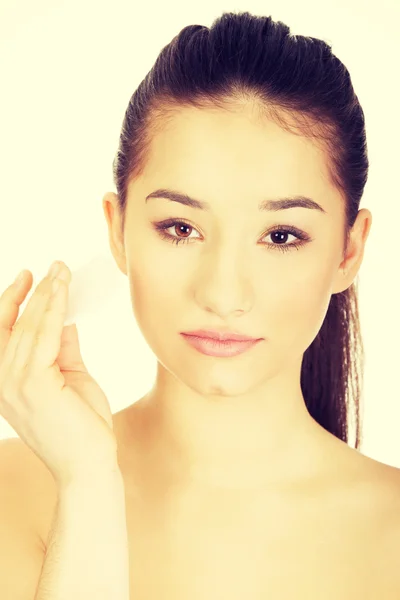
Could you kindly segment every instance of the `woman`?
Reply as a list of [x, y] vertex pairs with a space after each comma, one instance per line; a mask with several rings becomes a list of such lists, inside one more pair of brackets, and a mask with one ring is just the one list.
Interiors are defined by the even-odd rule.
[[[105, 599], [214, 598], [336, 598], [398, 598], [400, 585], [394, 564], [393, 531], [399, 532], [397, 521], [383, 519], [382, 512], [398, 504], [399, 471], [360, 454], [360, 362], [362, 353], [355, 284], [372, 222], [370, 210], [358, 208], [369, 172], [364, 117], [347, 70], [323, 40], [293, 35], [284, 23], [246, 13], [224, 13], [210, 28], [197, 25], [185, 27], [161, 52], [155, 64], [131, 98], [124, 120], [113, 172], [118, 194], [108, 193], [102, 198], [111, 251], [119, 269], [128, 277], [134, 315], [145, 338], [157, 358], [157, 376], [151, 391], [114, 416], [83, 365], [75, 327], [62, 330], [60, 317], [50, 334], [59, 341], [57, 363], [69, 392], [62, 434], [75, 402], [83, 398], [102, 419], [102, 439], [82, 407], [73, 424], [82, 423], [81, 445], [70, 443], [43, 446], [44, 432], [24, 439], [48, 467], [57, 483], [46, 486], [46, 498], [53, 494], [42, 536], [47, 551], [36, 600], [44, 600], [47, 589], [55, 600], [79, 588], [82, 596]], [[356, 449], [349, 447], [350, 386], [356, 423]], [[104, 434], [104, 422], [112, 432], [118, 459], [113, 463], [113, 448]], [[35, 385], [25, 386], [33, 399], [40, 383], [36, 368]], [[374, 569], [383, 556], [385, 567], [376, 575]], [[251, 338], [245, 342], [228, 341], [237, 335]], [[66, 310], [66, 296], [56, 301]], [[69, 283], [69, 269], [61, 271]]]

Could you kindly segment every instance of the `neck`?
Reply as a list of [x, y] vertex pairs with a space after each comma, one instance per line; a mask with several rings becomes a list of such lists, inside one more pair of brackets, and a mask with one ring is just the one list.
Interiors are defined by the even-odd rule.
[[151, 391], [138, 402], [134, 404], [141, 415], [140, 420], [143, 437], [140, 442], [144, 454], [150, 461], [149, 470], [155, 469], [162, 474], [178, 480], [188, 487], [195, 486], [217, 488], [251, 489], [290, 483], [311, 477], [322, 468], [322, 450], [329, 434], [309, 415], [299, 385], [290, 385], [290, 378], [286, 376], [269, 383], [268, 388], [255, 389], [242, 395], [230, 396], [200, 394], [184, 386], [167, 372], [161, 370]]

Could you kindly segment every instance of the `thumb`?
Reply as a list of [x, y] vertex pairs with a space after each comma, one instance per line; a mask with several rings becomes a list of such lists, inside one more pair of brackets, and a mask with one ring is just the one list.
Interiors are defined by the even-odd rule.
[[80, 349], [78, 333], [75, 322], [74, 324], [64, 327], [62, 331], [60, 349], [58, 356], [56, 361], [61, 371], [73, 370], [87, 372], [87, 368], [84, 364]]

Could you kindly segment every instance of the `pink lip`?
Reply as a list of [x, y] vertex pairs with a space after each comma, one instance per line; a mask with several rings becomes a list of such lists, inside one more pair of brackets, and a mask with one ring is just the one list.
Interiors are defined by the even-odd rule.
[[182, 333], [181, 335], [187, 340], [187, 342], [203, 354], [210, 356], [221, 357], [232, 357], [241, 354], [258, 343], [262, 339], [252, 339], [244, 341], [223, 341], [210, 338], [194, 336]]
[[201, 329], [193, 331], [186, 332], [182, 332], [182, 335], [193, 336], [200, 338], [212, 339], [225, 342], [228, 341], [242, 342], [255, 341], [262, 338], [256, 338], [228, 331], [219, 330], [207, 330]]

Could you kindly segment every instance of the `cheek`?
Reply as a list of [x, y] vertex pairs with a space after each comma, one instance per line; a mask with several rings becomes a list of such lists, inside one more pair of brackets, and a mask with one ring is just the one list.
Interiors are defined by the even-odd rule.
[[[166, 367], [166, 363], [163, 362], [162, 357], [167, 357], [175, 354], [175, 343], [178, 350], [182, 343], [178, 335], [178, 330], [184, 316], [182, 306], [184, 289], [178, 287], [178, 284], [168, 277], [168, 272], [160, 267], [154, 260], [149, 263], [137, 265], [130, 265], [129, 274], [132, 310], [138, 327], [151, 350], [161, 363]], [[177, 282], [184, 281], [184, 277], [179, 277]]]
[[132, 305], [135, 316], [138, 322], [146, 323], [146, 319], [150, 321], [164, 321], [179, 311], [179, 305], [184, 293], [183, 286], [185, 280], [184, 275], [175, 270], [171, 272], [161, 264], [159, 259], [148, 254], [146, 261], [142, 260], [135, 263], [131, 261], [129, 271], [130, 289]]
[[299, 277], [281, 276], [281, 284], [273, 286], [264, 291], [264, 303], [260, 311], [264, 310], [267, 336], [269, 331], [274, 342], [283, 348], [290, 348], [295, 353], [303, 353], [316, 337], [321, 327], [327, 312], [331, 296], [332, 273], [328, 270], [315, 269], [308, 271], [302, 268], [299, 272]]

